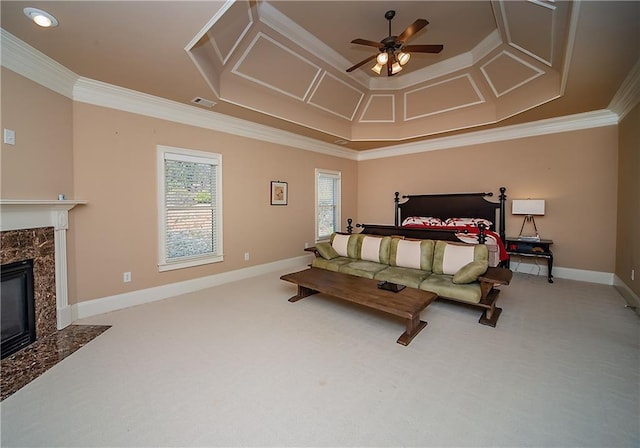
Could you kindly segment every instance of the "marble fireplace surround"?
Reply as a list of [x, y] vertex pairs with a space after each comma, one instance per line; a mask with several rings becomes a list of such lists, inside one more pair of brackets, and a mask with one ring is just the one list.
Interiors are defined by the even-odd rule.
[[[69, 326], [72, 322], [72, 312], [68, 301], [66, 232], [68, 228], [68, 212], [77, 205], [86, 204], [88, 201], [66, 200], [21, 200], [1, 199], [0, 204], [0, 228], [3, 245], [0, 249], [2, 253], [2, 264], [35, 257], [34, 270], [34, 283], [36, 291], [40, 288], [40, 298], [36, 297], [36, 323], [37, 339]], [[38, 301], [42, 303], [38, 311]], [[56, 283], [51, 285], [53, 277]], [[52, 305], [55, 297], [55, 307]], [[24, 250], [24, 255], [19, 254]], [[52, 270], [52, 258], [54, 266]], [[38, 278], [39, 273], [42, 278]]]

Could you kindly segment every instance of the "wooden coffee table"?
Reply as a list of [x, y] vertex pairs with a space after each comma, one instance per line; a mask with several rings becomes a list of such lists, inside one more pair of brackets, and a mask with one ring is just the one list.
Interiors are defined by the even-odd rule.
[[310, 268], [299, 272], [283, 275], [280, 279], [296, 284], [299, 292], [288, 300], [294, 302], [317, 293], [324, 293], [340, 299], [374, 309], [406, 319], [406, 330], [396, 341], [400, 344], [407, 346], [417, 334], [426, 326], [427, 322], [420, 320], [420, 313], [438, 297], [435, 293], [408, 287], [399, 292], [393, 292], [377, 288], [378, 281], [351, 275], [339, 273], [317, 268]]

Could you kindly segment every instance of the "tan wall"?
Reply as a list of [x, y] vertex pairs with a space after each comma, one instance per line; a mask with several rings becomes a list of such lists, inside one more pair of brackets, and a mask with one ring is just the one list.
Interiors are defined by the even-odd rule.
[[[640, 226], [640, 104], [636, 106], [620, 124], [619, 130], [618, 211], [617, 227], [618, 231], [616, 264], [615, 273], [636, 295], [640, 296], [640, 236], [638, 232]], [[631, 269], [635, 270], [635, 278], [631, 280]]]
[[510, 215], [511, 199], [536, 198], [546, 199], [546, 215], [535, 218], [541, 237], [554, 240], [553, 250], [556, 266], [613, 273], [615, 262], [615, 226], [617, 186], [617, 126], [601, 128], [513, 140], [360, 162], [358, 168], [358, 221], [374, 224], [393, 224], [393, 193], [410, 194], [493, 191], [497, 196], [500, 185], [507, 187], [507, 235], [517, 235], [523, 218]]
[[[77, 296], [69, 301], [83, 301], [186, 280], [303, 255], [304, 243], [314, 244], [314, 206], [315, 168], [341, 170], [343, 177], [343, 215], [356, 214], [357, 167], [355, 161], [318, 154], [293, 148], [81, 103], [74, 103], [74, 161], [76, 196], [89, 201], [88, 205], [74, 209], [73, 224], [76, 231], [74, 268], [77, 285]], [[157, 266], [157, 241], [156, 148], [157, 144], [221, 153], [223, 158], [224, 262], [191, 268], [159, 273]], [[287, 181], [289, 190], [289, 206], [270, 206], [270, 184], [272, 180]], [[132, 272], [132, 283], [123, 283], [122, 278], [125, 271]], [[250, 252], [250, 262], [244, 262], [244, 252]]]
[[57, 199], [60, 192], [72, 198], [73, 192], [72, 100], [43, 87], [2, 67], [1, 93], [2, 120], [2, 129], [13, 129], [16, 133], [16, 145], [7, 145], [2, 142], [1, 165], [1, 189], [0, 196], [4, 199]]

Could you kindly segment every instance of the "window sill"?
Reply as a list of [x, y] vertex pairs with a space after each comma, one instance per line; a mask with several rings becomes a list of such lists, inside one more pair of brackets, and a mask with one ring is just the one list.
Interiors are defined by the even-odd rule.
[[195, 258], [179, 261], [166, 262], [158, 264], [158, 268], [159, 272], [162, 272], [180, 269], [221, 262], [223, 261], [223, 255], [217, 256], [210, 256], [199, 258]]

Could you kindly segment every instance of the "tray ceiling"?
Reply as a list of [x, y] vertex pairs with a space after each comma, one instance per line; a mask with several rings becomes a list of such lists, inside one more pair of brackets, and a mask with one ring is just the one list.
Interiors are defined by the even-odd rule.
[[[188, 104], [196, 97], [214, 101], [212, 111], [254, 121], [328, 142], [343, 141], [348, 148], [369, 149], [460, 132], [605, 108], [639, 56], [638, 2], [570, 2], [546, 0], [476, 1], [368, 1], [236, 1], [221, 2], [58, 2], [2, 2], [2, 27], [81, 76]], [[373, 62], [347, 74], [345, 69], [378, 51], [374, 48], [350, 44], [355, 37], [379, 41], [389, 33], [383, 12], [392, 8], [398, 12], [392, 23], [392, 34], [398, 34], [419, 17], [429, 20], [429, 25], [411, 38], [410, 44], [444, 44], [442, 54], [414, 54], [402, 72], [393, 77], [378, 76], [369, 69]], [[41, 7], [57, 17], [61, 25], [51, 30], [36, 29], [21, 12], [25, 6]], [[592, 99], [585, 98], [586, 85], [580, 83], [580, 70], [589, 69], [582, 78], [591, 82]], [[590, 58], [582, 42], [587, 40], [592, 44]], [[599, 41], [590, 33], [598, 30]], [[93, 14], [99, 19], [86, 20]]]

